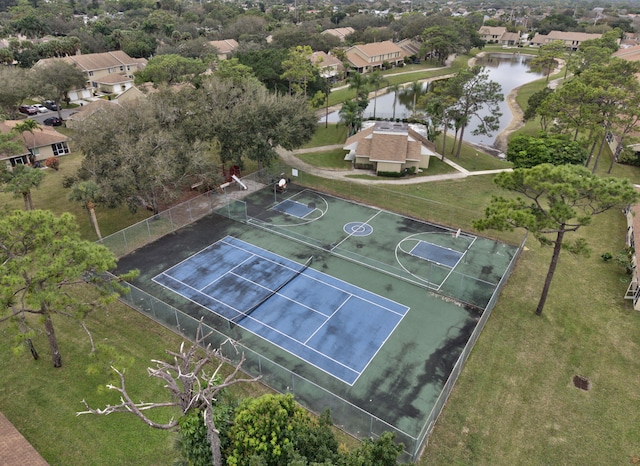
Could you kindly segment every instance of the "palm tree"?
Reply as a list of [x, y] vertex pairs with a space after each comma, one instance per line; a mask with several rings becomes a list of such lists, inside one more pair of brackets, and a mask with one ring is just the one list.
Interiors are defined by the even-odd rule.
[[95, 203], [99, 201], [101, 196], [99, 186], [92, 180], [75, 182], [71, 187], [72, 191], [68, 195], [68, 200], [80, 202], [87, 211], [89, 216], [90, 221], [94, 228], [99, 239], [102, 239], [101, 233], [95, 212]]
[[0, 181], [4, 186], [3, 192], [12, 192], [16, 198], [22, 196], [25, 204], [25, 210], [33, 210], [34, 208], [31, 194], [31, 190], [38, 187], [44, 177], [43, 171], [23, 164], [18, 164], [11, 170], [4, 168], [0, 172]]
[[418, 81], [414, 81], [408, 86], [404, 88], [405, 95], [411, 96], [413, 104], [412, 105], [412, 115], [416, 115], [416, 106], [417, 100], [420, 95], [424, 93], [423, 89], [423, 85]]
[[361, 125], [362, 121], [362, 116], [360, 107], [356, 101], [351, 100], [344, 102], [339, 112], [340, 118], [342, 123], [344, 123], [348, 130], [348, 135], [350, 136], [356, 133], [359, 129]]
[[348, 76], [347, 81], [349, 84], [349, 89], [355, 89], [356, 93], [356, 100], [359, 96], [360, 90], [366, 86], [367, 82], [367, 78], [362, 74], [355, 71]]
[[376, 119], [376, 110], [377, 98], [378, 90], [388, 82], [382, 75], [380, 71], [376, 70], [369, 76], [368, 80], [368, 84], [372, 86], [375, 90], [374, 101], [374, 105], [373, 118]]
[[396, 106], [398, 95], [402, 88], [403, 87], [399, 84], [395, 84], [388, 86], [387, 90], [394, 93], [393, 110], [393, 115], [392, 119], [395, 120], [396, 116]]
[[34, 130], [37, 129], [42, 131], [42, 129], [38, 122], [32, 119], [28, 119], [16, 124], [12, 130], [22, 135], [25, 140], [25, 144], [28, 149], [28, 143], [24, 137], [24, 133], [29, 132], [32, 136], [32, 147], [33, 148], [29, 149], [30, 155], [30, 162], [32, 166], [35, 164], [35, 152], [34, 154], [36, 144]]

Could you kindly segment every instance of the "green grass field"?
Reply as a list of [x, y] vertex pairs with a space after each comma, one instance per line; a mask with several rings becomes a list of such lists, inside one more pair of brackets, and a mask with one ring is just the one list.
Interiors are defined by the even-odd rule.
[[[76, 217], [82, 236], [90, 240], [97, 240], [97, 236], [92, 226], [87, 212], [80, 203], [69, 201], [67, 197], [70, 190], [62, 188], [62, 183], [64, 176], [70, 176], [75, 174], [80, 165], [82, 158], [80, 153], [75, 152], [61, 157], [59, 171], [44, 169], [45, 176], [40, 186], [31, 192], [35, 209], [48, 209], [57, 214], [64, 212], [70, 212]], [[102, 235], [106, 236], [150, 216], [148, 211], [138, 209], [137, 213], [132, 213], [125, 207], [111, 209], [106, 207], [96, 206], [96, 214]], [[0, 205], [6, 206], [10, 209], [24, 209], [24, 203], [21, 196], [16, 199], [12, 194], [0, 192]]]

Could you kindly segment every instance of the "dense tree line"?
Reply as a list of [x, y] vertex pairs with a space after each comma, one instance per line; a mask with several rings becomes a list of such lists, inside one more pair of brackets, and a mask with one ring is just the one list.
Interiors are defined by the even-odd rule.
[[[79, 124], [75, 134], [76, 147], [85, 155], [79, 175], [80, 180], [95, 180], [105, 204], [112, 206], [127, 204], [132, 211], [142, 207], [157, 213], [162, 205], [172, 202], [183, 189], [194, 184], [210, 187], [220, 184], [221, 165], [243, 165], [248, 158], [265, 167], [278, 157], [276, 147], [292, 149], [300, 146], [309, 140], [315, 131], [316, 117], [301, 95], [282, 95], [271, 93], [255, 80], [222, 80], [214, 76], [202, 81], [200, 87], [186, 86], [178, 90], [164, 88], [133, 104], [117, 105], [96, 113]], [[69, 186], [76, 180], [68, 180]]]

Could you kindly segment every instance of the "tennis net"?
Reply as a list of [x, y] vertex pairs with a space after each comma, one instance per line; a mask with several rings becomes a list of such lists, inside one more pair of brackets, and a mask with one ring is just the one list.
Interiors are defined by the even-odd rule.
[[301, 274], [310, 266], [313, 261], [313, 256], [310, 256], [306, 262], [302, 265], [300, 269], [294, 271], [293, 275], [289, 277], [282, 283], [255, 304], [245, 311], [232, 318], [230, 322], [237, 323], [247, 317], [251, 314], [259, 307], [285, 287], [289, 283]]

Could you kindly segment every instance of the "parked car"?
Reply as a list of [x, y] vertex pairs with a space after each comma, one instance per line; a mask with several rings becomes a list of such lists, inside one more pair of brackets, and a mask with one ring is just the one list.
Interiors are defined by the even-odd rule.
[[34, 115], [38, 114], [38, 110], [34, 107], [30, 105], [21, 105], [18, 110], [22, 113], [29, 115]]
[[40, 113], [46, 113], [49, 111], [46, 107], [41, 104], [35, 104], [31, 106], [37, 109], [36, 110]]
[[56, 105], [54, 101], [50, 100], [45, 100], [43, 103], [44, 106], [48, 109], [53, 111], [57, 111], [58, 110], [58, 106]]
[[62, 121], [60, 118], [56, 117], [51, 117], [44, 120], [43, 123], [48, 126], [60, 126], [62, 125]]

